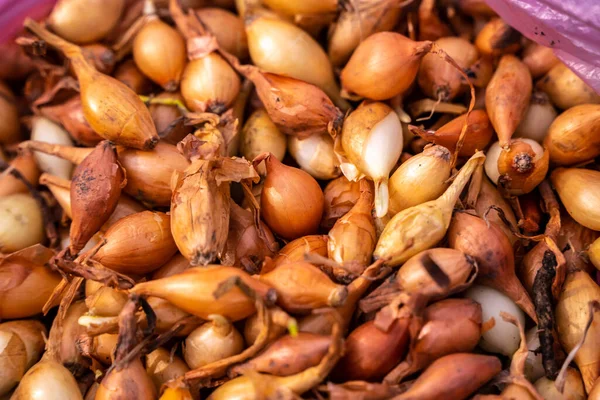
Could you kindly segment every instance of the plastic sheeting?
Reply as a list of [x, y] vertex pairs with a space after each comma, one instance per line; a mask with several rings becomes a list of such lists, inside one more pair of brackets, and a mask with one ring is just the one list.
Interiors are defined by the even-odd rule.
[[554, 49], [555, 54], [598, 93], [600, 93], [600, 0], [486, 0], [489, 6], [495, 10], [505, 21], [530, 39]]
[[49, 13], [57, 0], [0, 0], [0, 45], [15, 38], [23, 29], [23, 22], [26, 17], [30, 17], [37, 20], [44, 18]]

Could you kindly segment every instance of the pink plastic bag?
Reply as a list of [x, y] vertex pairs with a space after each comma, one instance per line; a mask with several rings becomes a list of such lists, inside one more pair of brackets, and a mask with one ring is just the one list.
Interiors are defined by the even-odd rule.
[[592, 86], [596, 92], [600, 94], [600, 0], [486, 0], [489, 5], [509, 24], [530, 39], [555, 50], [555, 54], [579, 76]]
[[30, 17], [37, 20], [41, 19], [49, 14], [57, 0], [0, 0], [0, 44], [13, 40], [23, 28], [23, 22], [26, 17]]

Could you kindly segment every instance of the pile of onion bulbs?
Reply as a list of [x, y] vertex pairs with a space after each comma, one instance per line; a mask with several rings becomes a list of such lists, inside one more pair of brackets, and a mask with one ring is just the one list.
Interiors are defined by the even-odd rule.
[[45, 20], [26, 19], [0, 66], [0, 399], [190, 400], [202, 399], [600, 399], [600, 96], [556, 57], [551, 49], [526, 39], [481, 0], [319, 0], [59, 0]]

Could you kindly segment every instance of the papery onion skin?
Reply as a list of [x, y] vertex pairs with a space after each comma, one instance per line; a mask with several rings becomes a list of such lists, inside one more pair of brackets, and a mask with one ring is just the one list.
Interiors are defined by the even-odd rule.
[[596, 230], [600, 230], [600, 210], [597, 205], [600, 201], [600, 172], [586, 169], [568, 168], [558, 168], [553, 171], [551, 175], [552, 183], [556, 190], [564, 206], [573, 219], [582, 225], [590, 229]]
[[161, 347], [146, 355], [146, 370], [153, 382], [157, 391], [160, 392], [160, 389], [163, 384], [170, 380], [181, 376], [189, 370], [189, 368], [183, 360], [176, 355], [171, 355], [169, 351]]
[[153, 17], [137, 34], [133, 42], [133, 58], [138, 68], [147, 76], [166, 90], [171, 91], [175, 90], [178, 85], [185, 66], [187, 57], [185, 41], [176, 29], [163, 22], [157, 17]]
[[547, 93], [553, 103], [559, 108], [566, 110], [577, 105], [588, 104], [600, 104], [600, 95], [596, 93], [592, 87], [591, 87], [564, 64], [561, 62], [556, 65], [537, 83], [536, 87], [541, 90]]
[[439, 146], [432, 146], [427, 148], [422, 152], [412, 157], [398, 168], [390, 178], [389, 182], [390, 190], [390, 206], [388, 215], [392, 216], [405, 209], [437, 198], [445, 191], [449, 184], [447, 182], [451, 172], [451, 154], [445, 147]]
[[360, 196], [360, 183], [357, 181], [350, 181], [344, 176], [339, 177], [339, 178], [331, 180], [324, 189], [324, 195], [325, 203], [323, 215], [321, 223], [321, 227], [328, 230], [332, 228], [336, 221], [350, 210], [358, 200]]
[[213, 298], [213, 293], [224, 280], [238, 275], [247, 284], [262, 295], [266, 295], [270, 287], [258, 280], [252, 278], [239, 268], [214, 265], [202, 267], [196, 267], [188, 269], [176, 275], [137, 284], [129, 292], [139, 294], [159, 297], [169, 301], [183, 310], [204, 319], [213, 314], [220, 314], [234, 322], [252, 315], [255, 311], [254, 302], [242, 293], [239, 289], [235, 288], [228, 292], [218, 299]]
[[95, 42], [101, 39], [109, 33], [117, 24], [125, 4], [125, 0], [110, 0], [106, 1], [98, 0], [88, 0], [84, 1], [70, 0], [61, 0], [54, 8], [51, 14], [48, 18], [49, 27], [54, 31], [67, 40], [80, 44]]
[[118, 290], [94, 281], [86, 280], [85, 287], [85, 303], [90, 315], [109, 316], [118, 316], [123, 307], [126, 303], [128, 299], [127, 294]]
[[270, 266], [263, 267], [262, 273], [265, 273], [283, 264], [304, 261], [305, 254], [316, 254], [325, 257], [327, 256], [327, 243], [328, 237], [325, 235], [307, 235], [288, 242], [277, 254], [273, 259]]
[[305, 171], [295, 168], [283, 165], [274, 156], [269, 156], [265, 159], [267, 174], [262, 191], [261, 200], [261, 210], [264, 220], [273, 232], [289, 240], [317, 232], [323, 211], [323, 194], [316, 180]]
[[405, 92], [410, 86], [416, 77], [421, 59], [431, 49], [432, 43], [428, 41], [422, 42], [415, 42], [402, 35], [392, 32], [380, 32], [370, 36], [359, 45], [342, 71], [341, 78], [343, 89], [351, 93], [374, 100], [385, 100]]
[[577, 164], [594, 158], [600, 154], [600, 140], [596, 134], [600, 128], [600, 105], [592, 104], [586, 104], [573, 107], [558, 115], [548, 129], [544, 144], [547, 148], [550, 154], [550, 161], [555, 165], [565, 166]]
[[181, 80], [181, 93], [185, 100], [186, 104], [192, 111], [203, 112], [207, 111], [219, 114], [225, 111], [232, 105], [240, 90], [240, 79], [231, 66], [217, 53], [213, 52], [203, 57], [192, 60], [188, 63], [183, 73]]
[[501, 59], [493, 76], [486, 89], [485, 99], [486, 109], [491, 122], [497, 134], [502, 147], [506, 147], [512, 135], [524, 117], [530, 100], [532, 88], [532, 81], [530, 73], [526, 66], [517, 57], [510, 55], [505, 55]]

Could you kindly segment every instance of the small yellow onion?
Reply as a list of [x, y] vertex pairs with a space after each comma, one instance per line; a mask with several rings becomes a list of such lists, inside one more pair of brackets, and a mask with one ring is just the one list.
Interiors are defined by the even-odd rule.
[[410, 87], [417, 75], [421, 61], [431, 48], [432, 41], [416, 42], [400, 34], [393, 32], [379, 32], [370, 36], [358, 46], [341, 73], [341, 80], [344, 91], [374, 100], [385, 100], [403, 93]]
[[187, 372], [189, 368], [183, 360], [176, 355], [172, 354], [164, 348], [159, 348], [146, 355], [146, 371], [152, 380], [157, 390], [160, 391], [162, 385], [170, 380], [181, 376]]
[[80, 44], [95, 42], [103, 38], [116, 26], [118, 22], [125, 4], [125, 0], [61, 0], [54, 8], [47, 21], [51, 29], [67, 40]]
[[273, 232], [289, 240], [313, 233], [317, 231], [323, 213], [323, 194], [316, 180], [305, 171], [284, 165], [271, 155], [267, 155], [265, 159], [267, 175], [263, 186], [261, 198], [261, 210], [263, 218]]
[[246, 59], [248, 56], [248, 43], [246, 34], [244, 24], [241, 18], [231, 12], [221, 8], [211, 7], [206, 7], [195, 10], [195, 14], [215, 37], [221, 48], [241, 59]]
[[[574, 361], [580, 371], [586, 392], [590, 392], [595, 382], [600, 375], [600, 346], [599, 342], [600, 322], [596, 314], [588, 328], [589, 313], [594, 311], [590, 310], [589, 302], [600, 299], [600, 288], [592, 278], [585, 271], [574, 271], [567, 274], [561, 293], [556, 306], [555, 318], [559, 341], [565, 351], [570, 352], [579, 344], [585, 329], [589, 329], [585, 340], [575, 355]], [[569, 193], [571, 197], [576, 197], [577, 193]]]
[[117, 345], [118, 338], [118, 334], [101, 334], [90, 338], [89, 342], [86, 345], [84, 352], [95, 359], [97, 361], [105, 365], [111, 365], [114, 361], [114, 352]]
[[173, 91], [177, 89], [182, 74], [185, 67], [187, 55], [185, 41], [178, 31], [169, 25], [163, 22], [155, 15], [151, 15], [148, 21], [137, 34], [133, 42], [133, 58], [137, 66], [145, 75], [168, 91]]
[[15, 98], [11, 90], [0, 80], [0, 120], [3, 121], [0, 125], [0, 144], [8, 144], [16, 142], [20, 139], [21, 134], [18, 109], [17, 108]]
[[190, 368], [195, 369], [220, 360], [240, 353], [244, 348], [244, 341], [242, 336], [232, 324], [224, 317], [217, 315], [212, 315], [208, 317], [211, 321], [204, 324], [197, 328], [189, 334], [185, 341], [183, 349], [183, 353], [186, 363]]
[[[342, 153], [336, 146], [336, 150], [341, 159], [341, 170], [349, 180], [358, 180], [362, 174], [375, 182], [375, 207], [377, 216], [382, 217], [387, 214], [389, 201], [388, 184], [389, 174], [401, 155], [403, 147], [402, 127], [397, 114], [388, 106], [379, 102], [364, 103], [347, 117], [344, 123], [341, 136]], [[344, 161], [345, 157], [349, 162]]]
[[246, 30], [250, 55], [254, 64], [264, 71], [295, 78], [315, 85], [322, 89], [333, 101], [337, 106], [344, 110], [348, 108], [348, 103], [339, 95], [339, 88], [335, 80], [332, 67], [327, 56], [319, 44], [306, 32], [289, 22], [270, 15], [258, 15], [246, 20]]
[[118, 66], [113, 75], [118, 80], [123, 83], [138, 94], [147, 94], [152, 88], [152, 82], [140, 70], [133, 59], [129, 59]]
[[[458, 70], [453, 66], [435, 54], [427, 54], [423, 57], [418, 74], [418, 84], [426, 95], [434, 99], [438, 99], [442, 101], [449, 101], [455, 98], [466, 87], [466, 83]], [[475, 46], [465, 39], [460, 37], [443, 37], [434, 42], [436, 45], [443, 50], [463, 69], [467, 69], [477, 61], [479, 54]]]
[[41, 209], [37, 201], [29, 194], [18, 193], [6, 196], [0, 198], [0, 252], [5, 253], [10, 253], [22, 249], [40, 242], [45, 238], [44, 223]]
[[567, 165], [572, 165], [587, 161], [600, 155], [600, 138], [597, 133], [600, 128], [600, 105], [592, 104], [585, 104], [570, 108], [559, 115], [549, 127], [544, 143], [550, 153], [550, 159], [553, 164], [566, 166]]
[[[282, 133], [279, 130], [271, 120], [264, 109], [258, 109], [252, 113], [245, 123], [241, 133], [240, 150], [241, 155], [247, 159], [252, 160], [259, 155], [266, 152], [270, 153], [281, 162], [286, 154], [286, 136]], [[257, 169], [263, 176], [265, 172], [264, 166], [261, 163]]]
[[426, 147], [423, 152], [412, 157], [398, 168], [390, 178], [389, 184], [390, 190], [390, 198], [389, 215], [392, 216], [405, 209], [437, 198], [445, 191], [449, 184], [447, 182], [451, 172], [451, 154], [445, 147], [434, 145], [435, 146]]
[[126, 293], [125, 293], [91, 280], [86, 280], [85, 287], [85, 304], [88, 309], [89, 314], [100, 316], [117, 316], [120, 312], [126, 303], [128, 298]]
[[560, 62], [551, 69], [537, 84], [537, 88], [547, 93], [551, 100], [557, 107], [565, 110], [578, 105], [587, 104], [600, 104], [600, 95], [568, 67], [564, 63]]
[[551, 177], [552, 183], [558, 193], [561, 200], [564, 206], [573, 219], [582, 225], [590, 229], [596, 230], [600, 230], [600, 202], [600, 172], [586, 169], [568, 168], [558, 168], [552, 172]]
[[532, 191], [545, 177], [548, 170], [549, 152], [544, 150], [538, 142], [530, 139], [515, 139], [510, 142], [510, 148], [507, 150], [502, 149], [499, 142], [493, 143], [487, 153], [487, 158], [485, 162], [485, 170], [490, 180], [501, 187], [509, 193], [515, 195], [520, 195]]
[[263, 0], [262, 2], [271, 9], [275, 11], [290, 15], [303, 14], [310, 14], [333, 13], [337, 11], [338, 7], [338, 0]]
[[542, 143], [548, 132], [549, 128], [557, 116], [558, 114], [545, 93], [540, 91], [533, 91], [528, 109], [523, 119], [515, 131], [514, 136], [535, 140], [539, 143]]
[[316, 179], [329, 180], [336, 178], [341, 174], [338, 161], [334, 151], [334, 144], [330, 135], [324, 134], [315, 134], [304, 139], [300, 139], [296, 136], [288, 136], [288, 145], [289, 151], [301, 168]]
[[[338, 19], [332, 26], [329, 33], [328, 42], [328, 55], [331, 62], [335, 67], [341, 66], [347, 62], [354, 50], [362, 40], [374, 33], [392, 30], [394, 26], [400, 17], [402, 8], [397, 6], [396, 0], [390, 0], [374, 2], [367, 0], [363, 0], [353, 3], [353, 7], [357, 7], [358, 11], [354, 9], [348, 10], [342, 10]], [[360, 24], [360, 29], [355, 28]]]
[[40, 321], [33, 320], [20, 320], [0, 324], [0, 397], [9, 392], [21, 379], [27, 370], [38, 361], [45, 347], [44, 337], [46, 336], [46, 330]]
[[207, 111], [219, 114], [225, 111], [232, 105], [240, 90], [240, 79], [231, 66], [218, 54], [214, 52], [203, 57], [192, 60], [188, 63], [184, 70], [181, 82], [181, 93], [184, 98], [187, 105], [191, 110], [201, 112]]
[[30, 400], [34, 399], [55, 400], [83, 400], [83, 397], [76, 381], [70, 371], [61, 364], [48, 358], [43, 359], [28, 370], [11, 398], [13, 400]]
[[[72, 146], [73, 142], [70, 135], [60, 126], [46, 118], [42, 117], [34, 117], [32, 123], [31, 140], [68, 146]], [[70, 179], [73, 167], [70, 161], [62, 159], [60, 157], [44, 154], [40, 152], [34, 152], [34, 156], [41, 171], [66, 179]]]
[[[555, 382], [545, 377], [538, 379], [534, 384], [536, 390], [544, 400], [584, 400], [587, 398], [585, 389], [582, 381], [581, 374], [576, 369], [568, 367], [566, 372], [564, 388], [561, 394], [556, 387]], [[590, 395], [590, 400], [595, 400], [591, 397]]]

